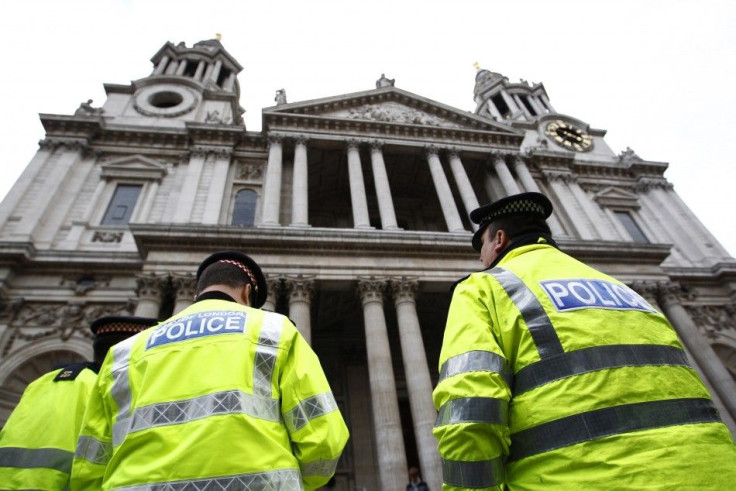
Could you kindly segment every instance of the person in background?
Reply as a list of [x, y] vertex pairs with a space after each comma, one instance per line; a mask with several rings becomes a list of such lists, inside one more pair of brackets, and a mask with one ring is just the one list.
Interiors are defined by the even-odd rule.
[[449, 310], [440, 359], [440, 378], [432, 397], [439, 412], [434, 430], [442, 460], [445, 490], [474, 488], [493, 489], [714, 489], [732, 489], [736, 480], [736, 447], [701, 380], [689, 364], [676, 333], [665, 317], [625, 284], [559, 251], [545, 220], [552, 212], [552, 203], [541, 193], [525, 193], [505, 198], [472, 211], [471, 220], [480, 225], [472, 240], [485, 270], [470, 275], [456, 285]]
[[418, 467], [413, 466], [408, 469], [409, 481], [406, 487], [406, 491], [429, 491], [429, 487], [421, 478]]
[[138, 317], [108, 316], [96, 320], [89, 326], [94, 336], [93, 347], [95, 361], [65, 364], [31, 382], [25, 390], [22, 397], [0, 433], [0, 489], [15, 489], [61, 490], [68, 487], [73, 457], [87, 401], [94, 385], [100, 365], [111, 346], [156, 324], [158, 320]]
[[85, 416], [72, 470], [71, 489], [264, 489], [282, 490], [315, 489], [331, 479], [349, 434], [316, 354], [284, 315], [260, 310], [267, 297], [266, 278], [257, 263], [242, 252], [226, 251], [213, 254], [202, 262], [197, 272], [196, 302], [156, 327], [116, 346], [103, 364]]

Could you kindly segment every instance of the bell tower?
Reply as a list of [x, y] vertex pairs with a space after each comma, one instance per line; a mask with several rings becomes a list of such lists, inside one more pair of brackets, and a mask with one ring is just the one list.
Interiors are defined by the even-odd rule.
[[154, 68], [149, 76], [134, 81], [129, 85], [104, 84], [108, 97], [103, 107], [104, 118], [115, 124], [168, 126], [181, 127], [187, 122], [233, 125], [244, 125], [242, 117], [244, 110], [239, 104], [240, 90], [237, 75], [243, 68], [224, 48], [218, 35], [216, 39], [201, 41], [188, 48], [183, 41], [176, 45], [168, 41], [151, 59]]
[[501, 122], [520, 121], [532, 121], [545, 114], [556, 113], [550, 103], [542, 83], [530, 84], [524, 79], [517, 83], [511, 83], [508, 78], [498, 73], [483, 69], [479, 69], [476, 64], [477, 70], [474, 92], [474, 99], [476, 103], [476, 114]]

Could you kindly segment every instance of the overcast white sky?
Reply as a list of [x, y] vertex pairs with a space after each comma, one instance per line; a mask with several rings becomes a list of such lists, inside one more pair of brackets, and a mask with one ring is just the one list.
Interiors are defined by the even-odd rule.
[[81, 101], [92, 98], [96, 107], [106, 100], [102, 83], [126, 84], [151, 73], [150, 57], [167, 41], [193, 43], [221, 32], [223, 45], [245, 67], [239, 76], [248, 131], [261, 130], [261, 108], [273, 105], [275, 89], [286, 88], [289, 103], [371, 89], [382, 72], [395, 79], [397, 87], [464, 110], [473, 111], [474, 61], [515, 81], [520, 78], [543, 83], [556, 110], [608, 130], [607, 142], [617, 153], [630, 146], [644, 159], [671, 163], [666, 176], [684, 200], [733, 256], [736, 252], [736, 232], [733, 216], [736, 199], [733, 140], [736, 129], [736, 91], [730, 86], [736, 78], [736, 2], [726, 0], [604, 1], [542, 0], [364, 1], [334, 0], [195, 1], [117, 0], [3, 0], [0, 4], [0, 39], [3, 51], [0, 87], [5, 98], [0, 123], [1, 148], [0, 197], [4, 197], [34, 154], [43, 132], [37, 113], [72, 114]]

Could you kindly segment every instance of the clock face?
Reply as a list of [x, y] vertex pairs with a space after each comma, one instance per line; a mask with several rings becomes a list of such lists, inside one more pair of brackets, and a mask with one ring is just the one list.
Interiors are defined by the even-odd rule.
[[583, 152], [592, 149], [593, 142], [591, 136], [581, 129], [561, 120], [556, 120], [546, 125], [545, 134], [562, 147], [570, 150]]

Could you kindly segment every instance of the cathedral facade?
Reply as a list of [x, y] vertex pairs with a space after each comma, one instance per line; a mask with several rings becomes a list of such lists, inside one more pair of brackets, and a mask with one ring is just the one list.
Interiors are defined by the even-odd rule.
[[438, 360], [452, 283], [481, 267], [469, 243], [474, 227], [467, 215], [480, 204], [523, 191], [542, 191], [556, 206], [549, 223], [562, 250], [627, 283], [669, 318], [731, 431], [736, 432], [736, 262], [684, 204], [664, 175], [668, 164], [641, 159], [631, 148], [617, 155], [606, 145], [604, 131], [554, 109], [542, 84], [513, 83], [500, 74], [479, 69], [475, 83], [475, 114], [402, 90], [383, 75], [370, 90], [292, 103], [278, 90], [275, 106], [262, 109], [263, 130], [248, 132], [242, 120], [237, 60], [215, 39], [189, 46], [167, 43], [153, 57], [152, 73], [127, 85], [105, 84], [107, 99], [101, 108], [83, 102], [73, 115], [40, 114], [45, 132], [36, 154], [0, 206], [0, 418], [4, 422], [28, 383], [60, 362], [92, 358], [90, 322], [103, 315], [132, 314], [163, 319], [192, 303], [195, 272], [200, 260], [217, 250], [240, 250], [252, 256], [268, 275], [269, 295], [265, 308], [287, 314], [318, 354], [352, 436], [338, 467], [334, 489], [403, 490], [408, 466], [417, 465], [432, 489], [441, 489], [441, 467], [431, 430], [436, 416], [430, 394], [438, 378]]

